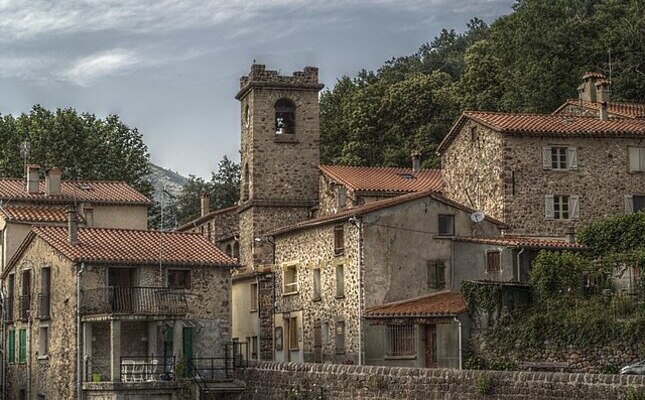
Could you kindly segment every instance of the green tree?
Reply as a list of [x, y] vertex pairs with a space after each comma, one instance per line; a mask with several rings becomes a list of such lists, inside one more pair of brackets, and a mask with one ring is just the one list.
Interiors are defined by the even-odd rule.
[[581, 293], [584, 275], [592, 271], [592, 264], [590, 260], [583, 255], [578, 253], [566, 252], [555, 252], [542, 250], [532, 263], [530, 274], [530, 284], [538, 296], [538, 300], [547, 300], [568, 295], [576, 295]]

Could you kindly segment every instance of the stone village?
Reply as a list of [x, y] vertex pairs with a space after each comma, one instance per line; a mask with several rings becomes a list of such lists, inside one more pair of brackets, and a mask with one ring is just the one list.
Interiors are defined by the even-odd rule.
[[[147, 230], [146, 213], [151, 201], [123, 182], [65, 180], [61, 169], [28, 165], [25, 179], [0, 179], [0, 254], [3, 308], [3, 399], [46, 399], [315, 398], [285, 396], [296, 382], [317, 382], [322, 398], [353, 398], [330, 389], [365, 380], [364, 397], [387, 398], [376, 393], [386, 385], [400, 391], [400, 398], [431, 398], [423, 391], [462, 393], [453, 382], [471, 382], [476, 375], [463, 369], [464, 348], [472, 329], [460, 288], [463, 281], [495, 282], [526, 291], [530, 267], [540, 249], [582, 251], [575, 234], [579, 227], [607, 216], [633, 213], [645, 209], [645, 105], [611, 102], [608, 78], [592, 71], [583, 75], [578, 98], [568, 101], [550, 115], [466, 111], [460, 116], [437, 149], [442, 167], [436, 170], [420, 169], [421, 153], [411, 153], [410, 168], [360, 167], [319, 164], [319, 69], [310, 66], [287, 77], [254, 63], [249, 74], [240, 79], [241, 177], [239, 205], [210, 211], [208, 194], [202, 196], [201, 216], [171, 232]], [[587, 377], [571, 389], [580, 398], [618, 398], [601, 375]], [[525, 392], [526, 376], [507, 371], [496, 375], [511, 397]], [[538, 398], [578, 380], [573, 374], [556, 382], [533, 382]], [[635, 291], [640, 271], [632, 270], [616, 280], [617, 290]], [[629, 383], [643, 385], [642, 377], [630, 377]]]

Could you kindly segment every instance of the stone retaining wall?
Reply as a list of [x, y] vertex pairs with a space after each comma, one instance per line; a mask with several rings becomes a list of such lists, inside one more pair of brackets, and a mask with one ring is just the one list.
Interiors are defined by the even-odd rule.
[[548, 400], [553, 399], [602, 400], [625, 399], [628, 391], [645, 392], [645, 376], [631, 376], [530, 372], [427, 369], [321, 364], [304, 364], [265, 362], [259, 362], [239, 372], [238, 378], [246, 382], [246, 391], [240, 397], [247, 400], [320, 399], [438, 399], [447, 400], [498, 399]]

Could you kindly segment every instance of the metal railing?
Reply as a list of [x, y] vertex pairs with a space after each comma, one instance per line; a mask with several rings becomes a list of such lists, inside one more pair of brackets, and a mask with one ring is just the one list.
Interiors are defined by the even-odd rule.
[[248, 343], [231, 342], [225, 345], [223, 356], [215, 357], [202, 357], [189, 359], [185, 361], [185, 370], [187, 375], [192, 377], [202, 393], [209, 393], [209, 383], [228, 381], [232, 380], [234, 372], [237, 369], [248, 367]]
[[140, 382], [163, 381], [169, 381], [174, 379], [175, 367], [175, 356], [144, 356], [140, 357], [122, 356], [120, 362], [121, 382]]
[[28, 319], [30, 311], [30, 307], [31, 297], [30, 295], [23, 295], [19, 297], [19, 311], [20, 319], [24, 321]]
[[38, 318], [41, 319], [49, 319], [50, 317], [50, 293], [46, 292], [44, 293], [40, 293], [39, 296], [39, 301]]
[[186, 291], [180, 289], [173, 289], [157, 287], [108, 287], [84, 290], [82, 294], [80, 311], [82, 315], [118, 314], [125, 315], [184, 315], [187, 311]]
[[85, 372], [86, 370], [85, 382], [94, 382], [111, 381], [110, 370], [110, 359], [107, 357], [85, 357], [86, 367]]

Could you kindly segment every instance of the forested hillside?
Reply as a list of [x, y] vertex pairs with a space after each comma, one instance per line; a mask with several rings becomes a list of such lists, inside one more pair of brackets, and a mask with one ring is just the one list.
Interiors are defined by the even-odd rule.
[[423, 44], [415, 54], [391, 59], [376, 71], [361, 71], [354, 77], [343, 76], [332, 88], [321, 95], [321, 162], [373, 166], [409, 166], [409, 153], [414, 149], [422, 150], [424, 167], [437, 167], [436, 147], [462, 110], [471, 109], [513, 112], [551, 112], [568, 98], [574, 97], [582, 75], [586, 70], [600, 71], [612, 77], [612, 100], [645, 102], [645, 3], [641, 0], [517, 0], [512, 13], [498, 19], [489, 26], [474, 17], [463, 34], [451, 29], [445, 29], [429, 43]]

